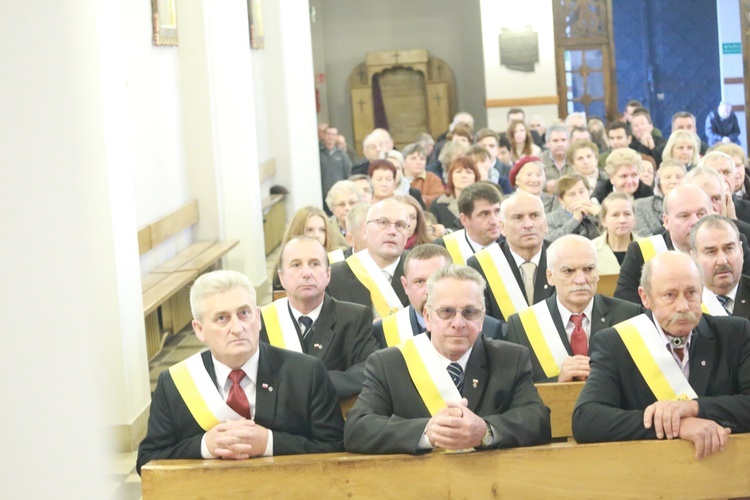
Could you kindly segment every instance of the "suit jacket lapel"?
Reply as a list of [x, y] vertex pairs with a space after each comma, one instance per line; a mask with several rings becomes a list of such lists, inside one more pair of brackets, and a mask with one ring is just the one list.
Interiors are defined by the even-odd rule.
[[409, 311], [410, 323], [413, 335], [418, 335], [420, 332], [420, 326], [417, 318], [416, 311], [410, 304], [408, 307]]
[[713, 370], [713, 361], [715, 356], [716, 344], [716, 340], [713, 332], [703, 316], [697, 327], [691, 343], [690, 354], [690, 371], [689, 382], [692, 387], [700, 397], [706, 394], [710, 374]]
[[401, 278], [403, 275], [403, 269], [404, 261], [408, 251], [404, 251], [401, 256], [398, 263], [391, 280], [391, 285], [394, 291], [400, 300], [402, 304], [408, 305], [409, 303], [408, 297], [405, 292], [403, 286], [401, 282]]
[[260, 343], [260, 347], [258, 373], [256, 387], [256, 403], [254, 419], [267, 427], [275, 420], [276, 402], [277, 394], [279, 393], [277, 385], [277, 375], [273, 367], [279, 365], [274, 359], [273, 351], [265, 344]]
[[546, 263], [546, 245], [543, 245], [539, 263], [536, 274], [534, 286], [534, 302], [536, 303], [548, 297], [547, 289], [549, 288], [546, 275], [547, 264]]
[[572, 356], [572, 350], [565, 330], [565, 326], [562, 322], [561, 314], [557, 305], [557, 294], [552, 294], [554, 295], [546, 300], [553, 322], [562, 341], [569, 355]]
[[734, 316], [745, 318], [750, 318], [750, 277], [742, 276], [738, 288], [735, 298], [733, 313]]
[[201, 355], [204, 366], [210, 377], [215, 387], [219, 390], [214, 367], [213, 360], [210, 350], [207, 350], [203, 352], [202, 351]]
[[306, 353], [319, 359], [323, 360], [332, 344], [335, 335], [334, 328], [336, 321], [336, 316], [334, 304], [330, 296], [327, 293], [324, 298], [324, 302], [319, 315], [313, 327], [312, 336], [313, 345]]
[[463, 391], [462, 396], [467, 398], [468, 402], [468, 408], [475, 413], [487, 385], [487, 381], [489, 376], [488, 363], [483, 337], [479, 335], [476, 340], [469, 358], [467, 362], [467, 368], [465, 373]]
[[610, 310], [609, 306], [605, 302], [601, 295], [595, 293], [591, 321], [591, 331], [590, 336], [593, 336], [597, 332], [612, 325], [608, 316]]
[[513, 274], [525, 297], [526, 296], [526, 292], [523, 279], [521, 275], [520, 270], [516, 264], [513, 256], [506, 241], [504, 243], [500, 245], [501, 249], [503, 252], [510, 265], [510, 268]]

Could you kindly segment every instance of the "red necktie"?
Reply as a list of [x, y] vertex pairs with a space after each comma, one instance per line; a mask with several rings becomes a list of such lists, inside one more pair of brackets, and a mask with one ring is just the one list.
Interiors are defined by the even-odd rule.
[[570, 320], [575, 325], [572, 333], [570, 342], [573, 354], [574, 355], [588, 355], [588, 345], [586, 333], [582, 326], [582, 322], [585, 315], [583, 314], [576, 315], [571, 315]]
[[228, 397], [226, 401], [231, 408], [239, 414], [248, 419], [251, 418], [249, 403], [247, 396], [239, 383], [244, 379], [246, 375], [244, 371], [240, 369], [235, 369], [229, 374], [229, 378], [233, 383], [229, 391]]

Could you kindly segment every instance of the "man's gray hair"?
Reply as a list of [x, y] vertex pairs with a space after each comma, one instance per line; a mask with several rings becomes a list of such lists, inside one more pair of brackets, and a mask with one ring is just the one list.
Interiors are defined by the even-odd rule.
[[365, 221], [371, 205], [364, 203], [359, 203], [350, 209], [346, 216], [346, 229], [347, 233], [355, 233], [360, 230]]
[[566, 137], [569, 138], [569, 133], [567, 128], [565, 124], [560, 123], [556, 123], [549, 126], [546, 131], [546, 135], [547, 141], [549, 141], [553, 132], [564, 132]]
[[250, 294], [253, 304], [251, 305], [256, 305], [256, 293], [250, 280], [243, 274], [236, 271], [226, 270], [218, 270], [201, 275], [194, 283], [190, 290], [190, 301], [191, 311], [194, 319], [198, 321], [203, 321], [203, 303], [207, 297], [220, 293], [226, 292], [236, 288], [241, 288], [245, 290]]
[[427, 281], [427, 304], [431, 305], [431, 299], [434, 295], [435, 284], [442, 280], [451, 278], [461, 281], [473, 281], [479, 286], [478, 294], [481, 302], [483, 300], [486, 284], [484, 279], [479, 272], [472, 268], [467, 266], [454, 264], [450, 264], [437, 269], [430, 275]]
[[556, 239], [550, 244], [546, 251], [547, 259], [547, 268], [553, 268], [557, 266], [559, 262], [558, 251], [576, 241], [587, 245], [591, 250], [596, 259], [598, 265], [598, 256], [596, 248], [593, 242], [589, 239], [580, 235], [572, 234], [567, 234]]
[[732, 230], [735, 235], [737, 243], [741, 245], [739, 233], [737, 226], [731, 219], [719, 214], [710, 214], [698, 220], [691, 230], [690, 235], [690, 247], [693, 252], [697, 252], [697, 245], [696, 241], [699, 230], [704, 227], [715, 229], [724, 229], [728, 227]]
[[690, 170], [686, 175], [684, 179], [684, 183], [694, 185], [701, 187], [699, 179], [707, 177], [719, 183], [722, 196], [723, 196], [726, 189], [724, 177], [715, 170], [711, 168], [703, 166], [699, 166]]
[[358, 201], [362, 202], [362, 193], [360, 188], [357, 184], [350, 180], [339, 180], [330, 189], [325, 199], [326, 204], [330, 210], [333, 210], [336, 198], [349, 197], [353, 195], [357, 195]]
[[704, 156], [699, 162], [698, 165], [699, 167], [708, 166], [709, 164], [713, 164], [720, 160], [727, 161], [731, 165], [733, 170], [736, 172], [736, 166], [732, 157], [729, 155], [720, 151], [711, 151]]

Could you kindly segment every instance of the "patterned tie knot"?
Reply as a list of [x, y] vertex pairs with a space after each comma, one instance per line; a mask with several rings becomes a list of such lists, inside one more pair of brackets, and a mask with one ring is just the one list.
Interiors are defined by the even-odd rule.
[[463, 370], [460, 364], [455, 362], [451, 362], [446, 368], [453, 381], [457, 388], [459, 392], [462, 392], [463, 384]]
[[242, 369], [235, 369], [231, 371], [229, 375], [229, 379], [235, 384], [239, 385], [241, 381], [245, 378], [246, 374], [245, 373]]
[[721, 295], [717, 295], [717, 298], [723, 307], [726, 309], [728, 304], [731, 299], [727, 296]]
[[392, 277], [390, 273], [386, 270], [382, 270], [383, 275], [387, 282], [390, 283], [392, 282]]
[[571, 315], [570, 320], [575, 326], [576, 327], [582, 327], [582, 323], [584, 318], [585, 318], [585, 314], [581, 313], [583, 314], [575, 314]]

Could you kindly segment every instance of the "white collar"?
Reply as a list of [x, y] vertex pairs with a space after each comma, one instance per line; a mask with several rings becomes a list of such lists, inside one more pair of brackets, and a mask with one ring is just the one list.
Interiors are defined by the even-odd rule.
[[[216, 377], [217, 385], [221, 388], [226, 388], [229, 375], [231, 373], [232, 369], [218, 360], [211, 354], [214, 365], [214, 370]], [[248, 379], [257, 384], [258, 369], [259, 361], [259, 347], [255, 353], [251, 356], [249, 360], [244, 363], [241, 368], [245, 373]]]
[[312, 319], [314, 325], [317, 320], [319, 316], [323, 306], [325, 298], [319, 305], [308, 314], [304, 314], [296, 309], [289, 302], [289, 307], [296, 322], [299, 324], [299, 318], [304, 315]]
[[468, 360], [473, 348], [473, 344], [458, 360], [452, 361], [441, 354], [435, 348], [435, 352], [438, 357], [447, 369], [449, 364], [454, 362], [459, 364], [465, 373]]
[[[387, 271], [390, 275], [393, 280], [394, 274], [395, 276], [395, 271], [400, 261], [401, 257], [400, 255], [394, 262], [381, 269], [382, 270]], [[362, 252], [367, 252], [367, 255], [370, 255], [368, 250], [366, 248], [361, 251]]]
[[[559, 297], [556, 293], [556, 301], [560, 314], [562, 320], [563, 328], [567, 325], [570, 320], [570, 317], [574, 314], [570, 311], [564, 306], [562, 304], [559, 299]], [[593, 297], [581, 313], [585, 315], [590, 323], [592, 319], [592, 315], [594, 298]]]
[[[527, 260], [517, 254], [508, 246], [509, 251], [513, 257], [517, 267], [520, 269], [521, 265]], [[540, 251], [532, 257], [529, 261], [534, 263], [538, 267], [540, 262], [542, 250], [540, 248]], [[543, 245], [542, 248], [543, 250]]]

